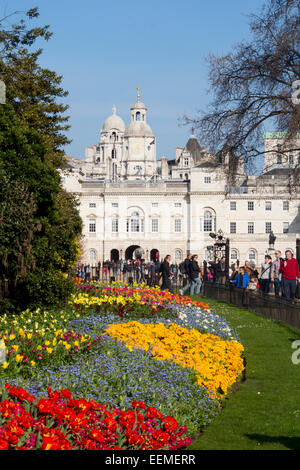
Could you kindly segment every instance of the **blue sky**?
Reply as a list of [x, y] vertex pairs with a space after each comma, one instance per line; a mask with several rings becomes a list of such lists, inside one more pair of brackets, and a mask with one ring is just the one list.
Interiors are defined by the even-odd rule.
[[148, 122], [157, 138], [157, 158], [165, 155], [169, 158], [174, 158], [176, 146], [185, 146], [191, 131], [190, 127], [178, 127], [178, 119], [184, 114], [194, 116], [199, 109], [205, 110], [210, 98], [208, 94], [208, 66], [206, 60], [209, 53], [222, 55], [230, 51], [233, 45], [249, 37], [248, 14], [259, 12], [263, 4], [262, 0], [243, 1], [239, 0], [214, 0], [210, 1], [196, 0], [151, 0], [144, 2], [133, 0], [104, 1], [100, 0], [0, 0], [0, 13], [29, 9], [38, 5], [41, 17], [31, 24], [49, 24], [54, 35], [48, 43], [43, 43], [42, 65], [64, 76], [63, 87], [70, 92], [66, 101], [70, 106], [69, 110], [71, 129], [68, 133], [73, 142], [65, 148], [66, 154], [83, 159], [85, 146], [97, 143], [104, 120], [111, 114], [111, 108], [115, 104], [119, 115], [124, 119], [125, 125], [129, 123], [130, 107], [136, 100], [136, 86], [141, 87], [141, 99], [148, 108]]

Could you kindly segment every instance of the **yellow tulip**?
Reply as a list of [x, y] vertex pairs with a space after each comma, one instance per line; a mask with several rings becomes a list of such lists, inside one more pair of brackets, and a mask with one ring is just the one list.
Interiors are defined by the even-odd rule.
[[15, 359], [17, 363], [24, 361], [23, 360], [23, 356], [19, 354], [17, 354]]

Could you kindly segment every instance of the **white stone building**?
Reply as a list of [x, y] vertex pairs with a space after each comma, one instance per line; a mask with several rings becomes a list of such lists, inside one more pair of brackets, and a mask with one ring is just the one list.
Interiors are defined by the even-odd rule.
[[291, 183], [296, 166], [300, 163], [300, 153], [291, 152], [283, 155], [281, 149], [283, 136], [272, 132], [265, 135], [266, 158], [263, 173], [258, 176], [247, 175], [242, 163], [238, 166], [235, 187], [228, 187], [226, 176], [228, 162], [221, 162], [201, 146], [195, 136], [191, 136], [185, 147], [177, 147], [174, 159], [156, 158], [156, 139], [147, 121], [147, 109], [138, 96], [137, 102], [132, 105], [129, 126], [118, 116], [114, 106], [111, 116], [106, 119], [100, 134], [100, 143], [86, 148], [85, 158], [81, 160], [67, 157], [69, 170], [63, 172], [62, 179], [65, 188], [79, 197], [80, 211], [84, 225], [84, 250], [82, 262], [94, 265], [99, 261], [130, 258], [138, 246], [143, 250], [145, 259], [154, 259], [158, 250], [160, 258], [170, 253], [173, 261], [181, 262], [188, 252], [198, 253], [200, 260], [209, 257], [207, 246], [213, 244], [210, 233], [221, 229], [230, 240], [230, 256], [232, 262], [249, 260], [259, 265], [269, 245], [269, 234], [271, 229], [276, 237], [275, 247], [284, 252], [288, 247], [296, 254], [296, 242], [300, 237], [300, 191]]

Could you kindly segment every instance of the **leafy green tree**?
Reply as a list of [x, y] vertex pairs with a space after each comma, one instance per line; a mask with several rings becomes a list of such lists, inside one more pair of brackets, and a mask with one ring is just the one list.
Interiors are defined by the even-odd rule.
[[70, 118], [64, 114], [69, 106], [57, 101], [59, 98], [63, 99], [68, 96], [68, 92], [61, 87], [62, 77], [49, 69], [41, 67], [38, 62], [43, 49], [32, 50], [35, 41], [42, 39], [48, 41], [53, 34], [49, 31], [49, 25], [42, 27], [29, 28], [27, 22], [39, 17], [38, 8], [33, 8], [25, 14], [26, 21], [22, 18], [18, 24], [13, 25], [9, 28], [2, 27], [0, 31], [0, 77], [6, 84], [7, 99], [12, 105], [17, 115], [25, 126], [29, 126], [39, 131], [47, 148], [47, 157], [52, 159], [55, 166], [60, 167], [64, 166], [64, 157], [63, 146], [71, 142], [64, 133], [71, 127], [67, 123]]
[[[62, 146], [68, 141], [65, 135], [67, 117], [63, 115], [67, 107], [55, 101], [67, 94], [59, 86], [61, 79], [54, 72], [41, 68], [37, 62], [41, 51], [30, 52], [29, 48], [37, 38], [49, 39], [48, 27], [29, 30], [23, 20], [9, 30], [0, 30], [0, 76], [7, 84], [7, 104], [0, 107], [0, 240], [0, 312], [9, 309], [19, 310], [34, 305], [52, 305], [65, 301], [73, 288], [72, 269], [78, 254], [78, 241], [80, 237], [82, 224], [74, 197], [63, 190], [57, 168], [64, 163]], [[37, 10], [33, 9], [26, 14], [30, 18], [39, 16]]]

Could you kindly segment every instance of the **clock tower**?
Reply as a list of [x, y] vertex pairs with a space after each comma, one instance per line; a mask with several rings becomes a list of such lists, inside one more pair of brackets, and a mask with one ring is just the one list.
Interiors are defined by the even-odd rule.
[[131, 121], [129, 125], [125, 130], [123, 144], [123, 153], [121, 175], [122, 179], [134, 180], [138, 179], [149, 180], [156, 174], [156, 146], [155, 137], [150, 126], [148, 124], [146, 120], [147, 116], [147, 108], [140, 100], [140, 90], [138, 87], [137, 101], [131, 106]]

